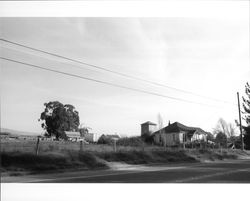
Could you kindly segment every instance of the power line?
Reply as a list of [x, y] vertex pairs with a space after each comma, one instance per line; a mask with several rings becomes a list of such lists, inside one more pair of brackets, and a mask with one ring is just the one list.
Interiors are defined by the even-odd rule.
[[94, 82], [101, 84], [103, 84], [119, 88], [121, 88], [125, 89], [142, 93], [147, 94], [158, 96], [164, 98], [166, 98], [179, 101], [195, 104], [206, 106], [220, 108], [213, 105], [206, 104], [192, 101], [184, 99], [174, 97], [161, 94], [144, 90], [134, 88], [116, 84], [109, 82], [103, 81], [96, 79], [86, 77], [77, 75], [70, 73], [65, 72], [43, 67], [41, 66], [36, 65], [15, 60], [3, 57], [0, 57], [0, 59], [1, 59], [15, 63], [21, 64], [27, 66], [38, 69], [46, 71], [54, 72], [55, 73], [62, 74], [68, 76], [77, 78]]
[[35, 48], [25, 45], [8, 40], [0, 38], [1, 41], [25, 48], [42, 53], [56, 57], [67, 60], [73, 62], [83, 65], [89, 66], [100, 70], [104, 71], [121, 76], [131, 79], [139, 81], [146, 83], [152, 84], [153, 85], [162, 87], [188, 94], [208, 99], [219, 102], [221, 102], [236, 105], [227, 101], [209, 97], [202, 95], [189, 91], [177, 88], [162, 84], [152, 81], [136, 77], [137, 76], [134, 76], [119, 72], [115, 71], [99, 66], [91, 64], [78, 60], [67, 57], [53, 53], [39, 49]]

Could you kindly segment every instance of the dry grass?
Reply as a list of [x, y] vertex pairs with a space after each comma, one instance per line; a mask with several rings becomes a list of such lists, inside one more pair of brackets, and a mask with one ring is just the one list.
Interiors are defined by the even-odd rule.
[[40, 141], [39, 152], [38, 156], [35, 154], [36, 142], [35, 140], [1, 140], [1, 166], [2, 171], [16, 170], [21, 171], [25, 170], [43, 172], [43, 171], [64, 169], [73, 168], [82, 168], [87, 169], [104, 168], [108, 167], [106, 163], [111, 161], [122, 162], [133, 164], [161, 163], [178, 162], [191, 162], [207, 160], [212, 160], [235, 159], [241, 154], [245, 154], [238, 150], [196, 150], [186, 149], [185, 151], [181, 149], [168, 149], [157, 146], [117, 146], [117, 152], [114, 152], [113, 145], [99, 145], [95, 144], [83, 145], [82, 151], [80, 151], [80, 142], [49, 141]]
[[[80, 142], [60, 141], [40, 141], [39, 146], [39, 151], [40, 153], [53, 152], [60, 152], [75, 151], [79, 151], [80, 149]], [[36, 140], [2, 140], [1, 143], [1, 152], [7, 152], [18, 151], [28, 153], [35, 153], [36, 145]], [[83, 151], [94, 152], [111, 152], [115, 149], [112, 145], [98, 144], [84, 144], [83, 147]], [[117, 151], [137, 151], [146, 150], [151, 151], [160, 150], [164, 150], [164, 148], [163, 147], [155, 146], [144, 146], [146, 147], [138, 146], [117, 146]]]
[[195, 161], [192, 157], [188, 156], [182, 151], [166, 151], [163, 147], [153, 146], [138, 147], [132, 146], [117, 146], [117, 152], [114, 152], [113, 145], [99, 145], [95, 144], [83, 145], [83, 150], [80, 152], [80, 142], [48, 141], [41, 141], [39, 148], [39, 155], [35, 155], [36, 141], [16, 140], [1, 141], [1, 165], [3, 171], [16, 170], [20, 171], [24, 170], [41, 172], [43, 171], [63, 169], [74, 168], [78, 168], [93, 169], [102, 167], [103, 168], [107, 167], [106, 162], [117, 161], [133, 164], [140, 164], [164, 162]]

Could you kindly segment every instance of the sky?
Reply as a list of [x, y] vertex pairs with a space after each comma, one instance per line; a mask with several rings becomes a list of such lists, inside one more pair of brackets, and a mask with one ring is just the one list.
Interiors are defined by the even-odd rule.
[[38, 18], [27, 17], [25, 18], [18, 17], [14, 18], [0, 18], [1, 28], [1, 38], [102, 67], [114, 71], [142, 79], [155, 82], [219, 100], [217, 101], [158, 86], [106, 72], [86, 65], [82, 65], [34, 51], [12, 45], [1, 41], [1, 53], [3, 57], [77, 75], [162, 95], [195, 102], [191, 103], [152, 95], [116, 87], [46, 71], [7, 61], [1, 60], [1, 126], [4, 128], [41, 133], [42, 129], [38, 120], [44, 108], [43, 103], [51, 101], [59, 101], [65, 104], [73, 104], [79, 113], [81, 123], [92, 128], [91, 132], [127, 135], [140, 135], [140, 124], [149, 121], [157, 122], [157, 114], [161, 114], [164, 125], [177, 121], [186, 125], [199, 127], [211, 132], [219, 118], [223, 118], [229, 122], [233, 122], [238, 116], [236, 91], [244, 95], [244, 85], [250, 78], [249, 55], [249, 20], [244, 18], [231, 19], [223, 18], [176, 17], [148, 18], [120, 18], [116, 17], [110, 18], [99, 17], [93, 18], [82, 17]]

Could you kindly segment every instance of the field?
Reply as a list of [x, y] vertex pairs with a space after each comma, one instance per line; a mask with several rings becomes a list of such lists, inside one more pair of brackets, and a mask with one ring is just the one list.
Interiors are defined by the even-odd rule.
[[196, 162], [204, 160], [221, 160], [226, 158], [235, 159], [239, 154], [239, 150], [207, 150], [185, 149], [187, 150], [179, 149], [167, 149], [163, 147], [155, 146], [117, 146], [115, 152], [113, 145], [84, 144], [80, 150], [80, 142], [54, 141], [40, 141], [39, 145], [38, 156], [36, 153], [36, 140], [11, 140], [7, 140], [1, 140], [1, 171], [5, 172], [26, 171], [33, 173], [38, 173], [46, 171], [54, 171], [72, 169], [83, 169], [90, 170], [88, 169], [108, 168], [108, 162], [123, 162], [131, 164], [163, 163], [184, 162]]

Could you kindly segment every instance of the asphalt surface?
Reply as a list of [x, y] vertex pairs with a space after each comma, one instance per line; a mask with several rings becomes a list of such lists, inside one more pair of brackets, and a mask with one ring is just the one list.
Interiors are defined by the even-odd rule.
[[152, 165], [148, 166], [138, 165], [113, 164], [111, 170], [87, 171], [76, 171], [53, 174], [44, 174], [20, 176], [2, 177], [1, 180], [4, 183], [31, 183], [102, 183], [250, 183], [250, 160], [235, 160], [233, 161], [223, 161], [219, 162], [197, 163], [176, 164], [168, 165]]

